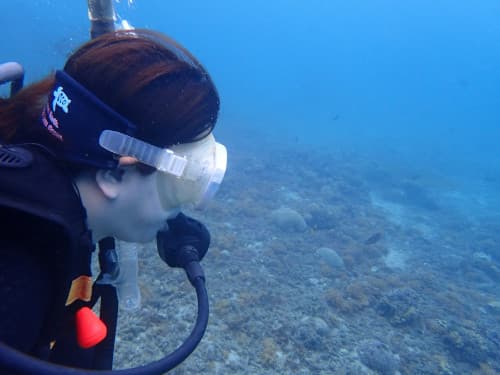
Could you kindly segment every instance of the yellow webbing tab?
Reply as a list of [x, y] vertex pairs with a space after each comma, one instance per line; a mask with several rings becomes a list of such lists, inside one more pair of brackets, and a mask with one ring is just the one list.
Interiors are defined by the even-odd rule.
[[87, 302], [91, 300], [92, 290], [92, 278], [89, 276], [83, 275], [78, 277], [72, 281], [70, 290], [65, 305], [67, 306], [71, 304], [77, 300], [81, 300]]

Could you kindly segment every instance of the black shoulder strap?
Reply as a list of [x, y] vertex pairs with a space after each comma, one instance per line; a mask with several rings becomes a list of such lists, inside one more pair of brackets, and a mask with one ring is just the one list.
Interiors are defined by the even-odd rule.
[[118, 313], [118, 300], [116, 288], [112, 284], [104, 282], [107, 279], [116, 277], [115, 273], [119, 272], [118, 267], [118, 259], [116, 254], [114, 238], [109, 237], [99, 241], [99, 262], [101, 273], [98, 278], [93, 287], [93, 297], [91, 303], [93, 306], [100, 297], [100, 317], [107, 327], [108, 332], [106, 338], [96, 346], [94, 354], [93, 364], [93, 368], [99, 370], [112, 370]]
[[23, 168], [29, 166], [33, 161], [33, 156], [31, 152], [24, 148], [9, 146], [0, 145], [0, 167], [13, 168]]

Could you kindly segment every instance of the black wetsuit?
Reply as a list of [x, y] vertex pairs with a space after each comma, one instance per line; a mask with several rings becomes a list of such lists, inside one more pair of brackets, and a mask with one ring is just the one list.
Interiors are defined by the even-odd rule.
[[[46, 151], [34, 146], [28, 147], [34, 159], [28, 166], [17, 168], [0, 165], [0, 340], [19, 350], [53, 362], [74, 366], [89, 367], [88, 358], [90, 350], [84, 351], [78, 348], [75, 340], [74, 311], [87, 303], [79, 300], [65, 307], [72, 281], [81, 275], [90, 276], [90, 261], [93, 248], [90, 233], [87, 228], [85, 211], [71, 180]], [[54, 350], [49, 350], [49, 343], [55, 341]]]

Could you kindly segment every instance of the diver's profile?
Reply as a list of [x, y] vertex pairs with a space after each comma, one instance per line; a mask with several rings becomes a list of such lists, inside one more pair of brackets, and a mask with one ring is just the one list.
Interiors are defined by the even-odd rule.
[[[198, 317], [192, 333], [178, 349], [163, 359], [138, 368], [118, 371], [129, 374], [160, 374], [177, 365], [193, 351], [203, 335], [208, 319], [208, 299], [205, 288], [203, 271], [199, 263], [209, 248], [210, 234], [202, 223], [181, 213], [186, 208], [203, 208], [213, 197], [225, 174], [227, 155], [225, 147], [216, 141], [212, 133], [218, 117], [219, 97], [215, 86], [206, 70], [189, 51], [163, 34], [146, 29], [112, 30], [113, 17], [110, 8], [97, 7], [96, 2], [113, 6], [111, 1], [89, 1], [93, 38], [72, 53], [62, 69], [42, 80], [21, 89], [23, 73], [16, 64], [0, 65], [0, 83], [13, 81], [11, 97], [0, 99], [0, 221], [2, 228], [0, 239], [0, 373], [53, 374], [84, 373], [111, 373], [118, 306], [133, 309], [141, 306], [137, 285], [137, 254], [115, 249], [115, 239], [128, 242], [145, 242], [156, 240], [159, 256], [170, 266], [184, 268], [198, 298]], [[94, 252], [99, 261], [100, 273], [95, 279], [91, 272], [91, 260]], [[100, 300], [100, 318], [91, 308]]]

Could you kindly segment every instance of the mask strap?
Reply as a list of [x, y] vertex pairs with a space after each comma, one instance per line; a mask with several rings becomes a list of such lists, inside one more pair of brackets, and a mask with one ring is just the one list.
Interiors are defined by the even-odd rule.
[[187, 158], [175, 154], [172, 150], [155, 146], [138, 139], [116, 131], [108, 130], [103, 130], [99, 138], [99, 145], [103, 148], [113, 153], [123, 156], [130, 156], [135, 158], [145, 164], [153, 167], [160, 171], [168, 173], [178, 177], [182, 175], [187, 164]]

